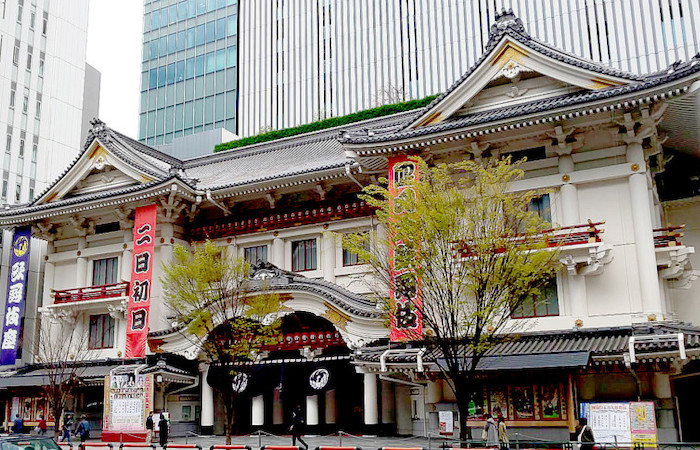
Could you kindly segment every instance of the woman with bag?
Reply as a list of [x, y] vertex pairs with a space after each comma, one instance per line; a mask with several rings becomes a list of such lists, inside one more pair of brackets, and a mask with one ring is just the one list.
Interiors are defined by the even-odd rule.
[[587, 419], [582, 417], [578, 419], [578, 424], [579, 424], [576, 428], [577, 439], [576, 450], [593, 450], [595, 439], [591, 427], [587, 425]]
[[498, 432], [498, 428], [491, 414], [487, 413], [483, 416], [486, 420], [483, 430], [482, 434], [482, 438], [485, 442], [485, 447], [493, 448], [497, 448], [499, 445]]
[[500, 448], [503, 450], [509, 450], [509, 439], [507, 431], [507, 427], [503, 415], [499, 415], [497, 421], [498, 419], [498, 435], [500, 443]]

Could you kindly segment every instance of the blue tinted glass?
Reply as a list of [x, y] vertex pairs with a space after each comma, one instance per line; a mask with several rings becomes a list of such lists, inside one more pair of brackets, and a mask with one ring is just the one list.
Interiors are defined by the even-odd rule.
[[191, 28], [186, 30], [186, 48], [191, 48], [195, 46], [195, 28]]
[[209, 12], [215, 10], [216, 6], [216, 0], [207, 0], [207, 12]]
[[231, 68], [236, 66], [236, 58], [237, 54], [236, 50], [236, 46], [232, 46], [227, 48], [227, 67]]
[[204, 24], [203, 24], [196, 26], [196, 44], [197, 46], [202, 45], [205, 43], [205, 33]]
[[226, 35], [226, 20], [225, 18], [221, 18], [216, 21], [216, 40], [221, 39], [225, 37]]
[[159, 41], [160, 40], [156, 39], [150, 42], [150, 57], [155, 60], [158, 56], [158, 49]]
[[185, 49], [185, 31], [181, 31], [177, 33], [177, 51], [181, 51]]
[[226, 51], [225, 49], [221, 49], [216, 52], [216, 71], [221, 70], [225, 68], [226, 66]]
[[196, 14], [196, 4], [195, 0], [188, 0], [187, 2], [188, 8], [187, 12], [188, 16], [188, 18], [193, 18]]
[[149, 42], [145, 42], [143, 45], [142, 55], [142, 61], [148, 61], [150, 58], [150, 46]]
[[160, 27], [162, 27], [167, 26], [168, 22], [168, 8], [166, 7], [160, 10]]
[[187, 17], [187, 1], [183, 1], [178, 4], [178, 12], [177, 17], [178, 15], [178, 21], [185, 20]]
[[197, 0], [197, 15], [202, 14], [206, 12], [206, 0]]
[[187, 80], [194, 76], [194, 58], [190, 58], [186, 60], [185, 76]]
[[158, 10], [152, 12], [151, 17], [151, 29], [155, 29], [159, 28], [159, 19], [160, 15]]
[[158, 68], [158, 87], [163, 87], [166, 83], [166, 68], [167, 67], [163, 66]]
[[237, 0], [227, 0], [227, 5], [235, 5], [237, 2]]
[[162, 36], [159, 40], [159, 56], [161, 57], [166, 56], [167, 52], [167, 36]]
[[169, 8], [169, 24], [174, 24], [177, 20], [177, 5], [171, 5]]
[[157, 86], [157, 69], [151, 69], [149, 73], [149, 88], [154, 90]]
[[236, 34], [237, 32], [237, 15], [233, 15], [228, 17], [228, 21], [227, 34], [228, 36], [232, 36]]
[[204, 55], [200, 55], [195, 58], [195, 76], [200, 76], [204, 74]]
[[206, 54], [206, 73], [210, 73], [214, 71], [215, 69], [215, 53], [213, 52], [209, 52], [211, 53]]
[[177, 62], [176, 67], [176, 82], [184, 81], [185, 77], [185, 60]]
[[226, 0], [217, 0], [217, 9], [225, 7], [226, 3]]
[[174, 63], [167, 65], [167, 84], [173, 84], [175, 80], [175, 65]]
[[215, 39], [215, 22], [211, 21], [213, 22], [210, 22], [206, 23], [206, 42], [209, 43], [214, 41]]
[[175, 52], [177, 47], [175, 46], [177, 45], [176, 40], [176, 34], [172, 34], [168, 36], [168, 54], [173, 53]]

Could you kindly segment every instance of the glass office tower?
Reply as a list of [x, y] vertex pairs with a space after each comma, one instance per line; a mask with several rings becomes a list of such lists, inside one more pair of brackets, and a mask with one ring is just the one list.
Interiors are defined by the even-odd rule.
[[161, 145], [170, 143], [172, 139], [208, 130], [223, 128], [235, 133], [237, 129], [236, 117], [238, 76], [237, 72], [238, 0], [144, 0], [144, 27], [140, 109], [139, 139], [150, 145]]

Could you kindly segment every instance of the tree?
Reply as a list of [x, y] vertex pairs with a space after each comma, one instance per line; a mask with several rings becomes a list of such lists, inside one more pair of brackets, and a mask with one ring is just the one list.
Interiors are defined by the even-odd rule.
[[59, 423], [63, 412], [66, 408], [67, 402], [82, 382], [80, 378], [86, 367], [78, 362], [83, 361], [88, 357], [87, 333], [76, 332], [74, 326], [63, 320], [42, 319], [40, 327], [39, 340], [37, 347], [37, 360], [45, 373], [45, 380], [40, 388], [43, 396], [49, 402], [49, 407], [55, 419], [55, 435], [59, 436], [60, 430]]
[[201, 245], [196, 245], [191, 251], [176, 244], [172, 261], [164, 267], [163, 283], [166, 300], [179, 328], [179, 332], [196, 347], [200, 349], [200, 358], [211, 365], [215, 364], [221, 370], [215, 380], [209, 377], [212, 387], [221, 393], [225, 403], [227, 445], [231, 442], [234, 407], [233, 403], [238, 392], [234, 385], [241, 373], [236, 367], [236, 363], [252, 360], [266, 346], [276, 343], [279, 332], [279, 324], [276, 318], [280, 308], [280, 297], [268, 292], [261, 282], [251, 279], [251, 266], [243, 259], [228, 258], [219, 246], [209, 241]]
[[414, 332], [409, 337], [424, 344], [455, 395], [460, 415], [460, 439], [467, 439], [468, 404], [478, 399], [477, 371], [479, 362], [487, 351], [515, 331], [520, 323], [511, 319], [511, 313], [529, 301], [534, 301], [559, 268], [558, 247], [551, 246], [545, 231], [552, 226], [529, 207], [542, 192], [513, 190], [513, 183], [524, 176], [520, 163], [513, 163], [508, 159], [481, 164], [474, 161], [464, 161], [430, 167], [420, 158], [411, 158], [418, 168], [419, 179], [407, 182], [407, 191], [396, 197], [387, 186], [387, 179], [367, 187], [361, 197], [376, 209], [377, 220], [389, 231], [385, 239], [360, 235], [346, 237], [345, 245], [372, 267], [381, 297], [393, 290], [404, 293], [417, 290], [420, 301], [409, 301], [403, 308], [387, 299], [388, 314], [423, 317], [423, 333]]

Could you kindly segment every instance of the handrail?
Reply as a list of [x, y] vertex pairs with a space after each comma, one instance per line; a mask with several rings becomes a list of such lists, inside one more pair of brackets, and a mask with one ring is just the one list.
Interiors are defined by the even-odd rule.
[[57, 304], [77, 302], [91, 300], [128, 296], [130, 283], [125, 281], [123, 282], [103, 285], [82, 287], [62, 290], [52, 290], [51, 294], [54, 298], [54, 303]]
[[684, 236], [683, 232], [677, 230], [684, 230], [686, 225], [682, 223], [681, 225], [669, 226], [661, 228], [653, 229], [654, 248], [672, 247], [682, 245], [680, 238]]

